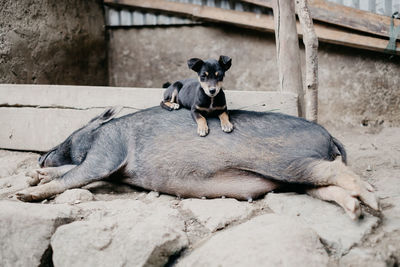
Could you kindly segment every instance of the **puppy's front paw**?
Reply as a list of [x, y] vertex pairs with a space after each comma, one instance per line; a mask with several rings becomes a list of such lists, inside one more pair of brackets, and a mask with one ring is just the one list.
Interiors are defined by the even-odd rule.
[[173, 108], [175, 110], [179, 109], [180, 107], [180, 105], [176, 103], [173, 103], [172, 109]]
[[209, 131], [208, 126], [206, 125], [202, 125], [200, 126], [199, 124], [197, 131], [197, 132], [199, 135], [199, 136], [203, 137], [207, 135]]
[[232, 132], [233, 128], [233, 124], [231, 122], [227, 121], [228, 122], [221, 123], [221, 127], [223, 131], [228, 133], [231, 132]]

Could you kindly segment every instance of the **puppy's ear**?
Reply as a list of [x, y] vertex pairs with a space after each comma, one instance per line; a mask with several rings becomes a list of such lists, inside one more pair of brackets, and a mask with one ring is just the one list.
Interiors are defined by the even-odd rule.
[[189, 68], [196, 72], [199, 72], [201, 68], [204, 63], [201, 59], [196, 58], [192, 58], [187, 61], [187, 63]]
[[232, 59], [230, 57], [221, 55], [219, 58], [219, 61], [218, 61], [221, 66], [224, 70], [225, 71], [226, 71], [230, 68], [232, 63]]

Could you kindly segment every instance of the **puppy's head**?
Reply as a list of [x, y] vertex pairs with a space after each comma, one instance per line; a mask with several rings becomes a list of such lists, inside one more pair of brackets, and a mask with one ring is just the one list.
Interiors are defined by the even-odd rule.
[[201, 86], [207, 96], [214, 97], [219, 93], [222, 88], [222, 84], [225, 73], [231, 66], [232, 60], [230, 57], [221, 55], [218, 61], [214, 59], [205, 60], [205, 61], [197, 58], [193, 58], [188, 60], [188, 64], [189, 68], [196, 72], [197, 72], [198, 76]]

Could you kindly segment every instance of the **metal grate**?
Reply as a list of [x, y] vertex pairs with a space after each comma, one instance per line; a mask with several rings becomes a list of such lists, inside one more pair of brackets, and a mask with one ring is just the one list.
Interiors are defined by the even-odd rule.
[[400, 11], [400, 0], [328, 0], [326, 1], [332, 2], [354, 8], [379, 14], [382, 15], [390, 16], [396, 11]]
[[[163, 25], [187, 25], [200, 24], [201, 22], [181, 17], [154, 13], [129, 9], [122, 9], [114, 7], [106, 6], [106, 22], [107, 26], [140, 26]], [[391, 16], [393, 12], [400, 11], [400, 0], [325, 0], [327, 1], [366, 11], [368, 11], [382, 15]], [[214, 7], [238, 11], [252, 12], [258, 14], [273, 14], [270, 9], [246, 3], [239, 0], [169, 0], [169, 1]]]
[[106, 26], [136, 26], [167, 25], [183, 25], [196, 24], [201, 23], [189, 19], [172, 16], [165, 15], [161, 14], [156, 14], [147, 12], [143, 12], [135, 10], [123, 9], [118, 9], [106, 6]]
[[[200, 22], [180, 17], [141, 11], [129, 9], [123, 9], [107, 6], [105, 7], [106, 17], [106, 26], [141, 26], [164, 25], [186, 25], [199, 24]], [[257, 14], [272, 14], [272, 11], [267, 8], [257, 6], [242, 2], [238, 0], [170, 0], [168, 1], [194, 4], [238, 11], [242, 11], [253, 12]]]

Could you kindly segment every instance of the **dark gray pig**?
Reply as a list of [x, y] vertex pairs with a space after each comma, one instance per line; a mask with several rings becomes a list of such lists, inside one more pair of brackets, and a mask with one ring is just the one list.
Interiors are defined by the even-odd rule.
[[50, 151], [38, 160], [42, 168], [31, 172], [32, 185], [40, 184], [16, 193], [19, 199], [25, 201], [37, 201], [47, 198], [71, 188], [81, 187], [95, 181], [107, 178], [118, 179], [122, 182], [147, 189], [183, 197], [207, 198], [230, 197], [242, 200], [250, 200], [258, 197], [287, 183], [305, 185], [309, 194], [324, 200], [337, 202], [353, 218], [357, 218], [361, 213], [359, 200], [377, 211], [378, 205], [372, 187], [353, 172], [346, 165], [346, 153], [340, 142], [334, 138], [321, 126], [303, 119], [278, 113], [262, 113], [246, 111], [230, 111], [230, 117], [236, 129], [228, 135], [219, 130], [218, 119], [209, 119], [210, 134], [205, 138], [198, 138], [194, 130], [195, 126], [189, 112], [182, 110], [167, 112], [159, 107], [155, 107], [114, 119], [117, 112], [112, 107], [92, 120], [84, 127], [76, 131], [61, 144]]

